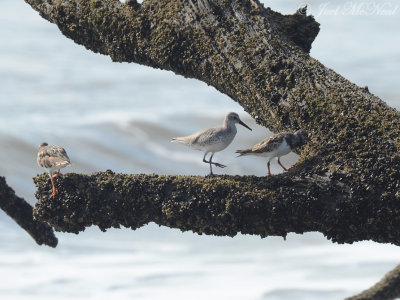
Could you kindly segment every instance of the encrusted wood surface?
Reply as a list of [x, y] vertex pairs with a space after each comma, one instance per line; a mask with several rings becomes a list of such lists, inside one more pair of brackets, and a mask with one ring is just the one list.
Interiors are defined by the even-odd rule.
[[400, 265], [399, 265], [389, 272], [377, 283], [372, 287], [366, 290], [359, 294], [352, 297], [346, 298], [346, 300], [385, 300], [398, 299], [400, 292]]
[[34, 220], [32, 213], [33, 209], [31, 205], [22, 198], [18, 197], [12, 189], [7, 184], [5, 178], [0, 176], [0, 208], [16, 222], [20, 226], [30, 234], [37, 244], [41, 245], [43, 244], [47, 245], [51, 247], [56, 247], [58, 241], [54, 234], [53, 229], [47, 224], [40, 221]]
[[[118, 1], [79, 1], [38, 1], [26, 0], [46, 18], [55, 23], [66, 36], [94, 51], [109, 55], [113, 60], [133, 62], [170, 70], [188, 77], [197, 78], [208, 83], [238, 102], [261, 124], [275, 131], [303, 129], [307, 130], [311, 138], [308, 144], [302, 149], [299, 163], [289, 174], [265, 179], [261, 182], [275, 182], [273, 190], [263, 189], [270, 201], [277, 200], [293, 204], [298, 194], [286, 192], [291, 188], [285, 183], [295, 180], [305, 190], [313, 179], [318, 189], [318, 198], [313, 193], [301, 199], [303, 207], [313, 208], [316, 198], [324, 206], [327, 202], [334, 208], [326, 219], [332, 228], [344, 223], [342, 235], [359, 236], [358, 240], [367, 239], [398, 244], [400, 240], [396, 229], [400, 224], [400, 152], [400, 114], [364, 88], [360, 88], [321, 64], [306, 53], [289, 36], [291, 20], [303, 20], [297, 28], [312, 41], [318, 31], [318, 25], [313, 19], [298, 12], [293, 16], [282, 16], [262, 6], [258, 1], [236, 0], [217, 1], [149, 0], [140, 5], [132, 0], [125, 4]], [[245, 197], [249, 187], [245, 184], [237, 188], [238, 198]], [[193, 181], [185, 177], [178, 178], [187, 185]], [[324, 184], [319, 186], [317, 178], [324, 178]], [[219, 181], [207, 180], [210, 185], [217, 185]], [[198, 197], [197, 193], [190, 196]]]
[[[139, 4], [133, 0], [122, 3], [116, 0], [25, 0], [45, 18], [57, 25], [63, 34], [90, 50], [110, 56], [113, 61], [127, 61], [172, 71], [183, 76], [200, 79], [235, 100], [259, 123], [274, 131], [294, 131], [300, 128], [307, 130], [311, 139], [301, 151], [300, 160], [294, 169], [287, 173], [273, 178], [227, 177], [220, 179], [190, 177], [164, 177], [137, 175], [127, 176], [101, 172], [94, 177], [72, 174], [59, 179], [65, 188], [53, 202], [48, 200], [48, 187], [44, 182], [44, 177], [37, 177], [39, 203], [36, 208], [36, 216], [53, 224], [60, 230], [76, 232], [91, 224], [96, 224], [103, 228], [111, 226], [126, 225], [135, 228], [150, 221], [169, 226], [204, 233], [233, 235], [238, 232], [266, 235], [318, 230], [339, 243], [367, 239], [399, 245], [400, 203], [400, 114], [367, 90], [355, 85], [309, 56], [308, 51], [318, 31], [318, 23], [300, 11], [291, 16], [283, 16], [263, 7], [257, 0], [146, 0]], [[118, 217], [130, 212], [137, 220]], [[109, 212], [104, 207], [111, 209], [111, 217], [103, 216]], [[105, 187], [98, 181], [105, 177]], [[314, 213], [324, 213], [323, 218]]]

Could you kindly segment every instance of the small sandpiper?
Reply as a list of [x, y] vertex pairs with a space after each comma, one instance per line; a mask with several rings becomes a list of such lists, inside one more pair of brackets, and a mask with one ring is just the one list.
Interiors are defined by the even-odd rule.
[[308, 137], [306, 130], [299, 130], [294, 133], [295, 134], [287, 132], [276, 134], [267, 138], [250, 148], [245, 150], [237, 150], [236, 153], [239, 153], [239, 156], [254, 155], [268, 158], [268, 164], [267, 162], [268, 171], [268, 175], [271, 175], [270, 168], [270, 163], [273, 158], [277, 156], [278, 163], [285, 171], [289, 171], [280, 161], [280, 157], [285, 155], [289, 153], [294, 149], [303, 145], [307, 141]]
[[[50, 179], [52, 184], [52, 188], [53, 192], [50, 198], [54, 197], [58, 192], [54, 184], [54, 177], [60, 176], [60, 169], [65, 167], [71, 164], [70, 160], [64, 148], [57, 146], [48, 145], [45, 141], [39, 145], [39, 149], [37, 159], [38, 165], [46, 169], [49, 174]], [[54, 175], [54, 173], [57, 169], [57, 171]]]
[[[172, 142], [177, 143], [181, 143], [186, 145], [196, 150], [204, 151], [205, 153], [203, 158], [203, 162], [208, 163], [210, 167], [210, 176], [214, 175], [212, 171], [212, 165], [222, 168], [226, 167], [225, 165], [214, 162], [212, 162], [213, 155], [217, 152], [224, 150], [233, 140], [237, 132], [235, 124], [240, 124], [250, 130], [253, 130], [251, 128], [241, 121], [238, 114], [233, 112], [229, 112], [225, 117], [223, 125], [218, 127], [211, 128], [199, 131], [191, 135], [183, 137], [177, 137], [172, 139]], [[212, 153], [208, 162], [205, 158], [208, 153]]]

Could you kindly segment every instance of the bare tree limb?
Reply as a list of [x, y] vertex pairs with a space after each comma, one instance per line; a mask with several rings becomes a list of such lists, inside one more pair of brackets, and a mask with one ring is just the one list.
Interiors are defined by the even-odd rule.
[[[79, 0], [24, 0], [38, 11], [42, 17], [57, 25], [64, 35], [94, 52], [108, 55], [115, 61], [127, 61], [177, 71], [173, 68], [179, 66], [173, 62], [186, 58], [177, 56], [181, 51], [190, 50], [184, 46], [199, 42], [199, 46], [204, 47], [208, 46], [204, 42], [212, 41], [216, 28], [223, 22], [226, 17], [235, 18], [244, 25], [248, 12], [268, 18], [270, 24], [265, 24], [268, 30], [282, 32], [286, 41], [290, 41], [309, 53], [312, 43], [319, 31], [319, 25], [313, 17], [307, 16], [299, 10], [296, 14], [284, 16], [269, 9], [265, 9], [256, 1], [166, 1], [145, 1], [142, 5], [133, 0], [122, 3], [117, 0], [97, 0], [93, 1]], [[197, 37], [206, 38], [206, 41], [197, 41]], [[206, 51], [215, 52], [213, 46]], [[224, 6], [231, 3], [232, 7]]]
[[[252, 176], [223, 176], [215, 178], [192, 176], [124, 175], [109, 171], [88, 175], [70, 173], [56, 179], [57, 188], [59, 192], [55, 199], [49, 197], [52, 189], [45, 175], [34, 177], [35, 183], [38, 187], [36, 196], [39, 200], [34, 209], [35, 217], [50, 224], [57, 230], [77, 233], [89, 226], [96, 225], [101, 229], [123, 226], [136, 229], [150, 222], [203, 234], [234, 236], [238, 233], [258, 235], [264, 237], [271, 235], [285, 236], [289, 232], [301, 233], [311, 231], [321, 231], [327, 238], [339, 243], [350, 243], [362, 240], [369, 240], [400, 245], [400, 234], [395, 230], [386, 235], [378, 224], [386, 224], [387, 215], [381, 209], [355, 217], [353, 211], [359, 211], [363, 206], [356, 202], [346, 201], [346, 196], [350, 191], [342, 190], [342, 185], [327, 177], [311, 177], [304, 172], [300, 178], [293, 170], [281, 176], [258, 177]], [[375, 222], [368, 222], [367, 218], [373, 218]]]
[[40, 219], [48, 221], [59, 230], [77, 232], [92, 224], [105, 228], [122, 225], [136, 228], [151, 221], [161, 224], [202, 233], [233, 235], [238, 232], [265, 235], [318, 230], [336, 242], [350, 242], [367, 239], [399, 245], [400, 203], [400, 114], [365, 89], [355, 85], [309, 56], [307, 52], [318, 31], [318, 23], [300, 11], [292, 16], [283, 16], [265, 8], [256, 0], [146, 0], [140, 5], [133, 0], [123, 4], [116, 0], [25, 0], [45, 18], [56, 24], [65, 35], [90, 50], [111, 56], [111, 60], [133, 62], [164, 69], [205, 82], [235, 100], [261, 124], [275, 131], [306, 129], [312, 139], [301, 152], [300, 163], [289, 173], [271, 178], [239, 177], [224, 177], [218, 180], [193, 177], [119, 176], [110, 173], [98, 174], [94, 177], [71, 174], [63, 179], [62, 205], [48, 200], [43, 177], [35, 178], [39, 188], [36, 214]]
[[32, 206], [23, 199], [17, 196], [13, 190], [6, 184], [5, 178], [0, 176], [0, 208], [16, 222], [25, 230], [27, 231], [36, 242], [36, 243], [40, 245], [44, 244], [52, 247], [56, 247], [58, 241], [54, 234], [53, 229], [48, 225], [39, 221], [34, 220], [32, 214]]
[[346, 298], [346, 300], [390, 300], [398, 298], [400, 294], [400, 264], [396, 268], [389, 272], [383, 277], [381, 281], [380, 281], [372, 287], [366, 290], [359, 294], [352, 297]]

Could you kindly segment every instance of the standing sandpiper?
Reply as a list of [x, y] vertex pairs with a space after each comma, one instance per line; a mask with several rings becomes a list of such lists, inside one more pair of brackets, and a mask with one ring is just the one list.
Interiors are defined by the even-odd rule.
[[278, 157], [278, 163], [285, 171], [289, 170], [285, 167], [284, 167], [280, 161], [280, 157], [286, 155], [294, 149], [303, 145], [307, 141], [308, 137], [306, 130], [297, 130], [294, 134], [288, 132], [276, 134], [267, 138], [250, 148], [245, 150], [238, 150], [235, 152], [240, 154], [238, 156], [253, 155], [269, 158], [267, 165], [268, 169], [268, 175], [271, 175], [270, 168], [270, 162], [274, 157]]
[[[68, 156], [64, 148], [57, 146], [48, 145], [45, 141], [39, 145], [39, 149], [37, 159], [38, 165], [46, 169], [49, 174], [52, 185], [52, 190], [53, 190], [52, 194], [50, 198], [55, 196], [59, 192], [55, 187], [53, 179], [60, 175], [60, 169], [65, 167], [71, 164]], [[57, 171], [53, 176], [53, 174], [57, 169]]]
[[[215, 152], [221, 151], [227, 147], [233, 140], [237, 132], [235, 124], [237, 123], [251, 130], [253, 130], [241, 121], [237, 113], [231, 112], [225, 116], [224, 123], [222, 126], [207, 129], [199, 131], [189, 136], [173, 138], [172, 142], [184, 144], [196, 150], [204, 151], [205, 153], [203, 158], [203, 162], [209, 163], [210, 167], [210, 175], [214, 175], [212, 171], [212, 165], [222, 168], [227, 166], [217, 163], [211, 161]], [[208, 162], [205, 158], [208, 153], [212, 153]]]

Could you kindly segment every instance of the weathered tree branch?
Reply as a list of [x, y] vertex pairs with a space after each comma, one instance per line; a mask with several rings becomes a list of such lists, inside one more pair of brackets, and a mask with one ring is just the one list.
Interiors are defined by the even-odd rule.
[[400, 292], [400, 264], [396, 268], [389, 272], [383, 277], [381, 281], [380, 281], [372, 287], [366, 290], [359, 294], [352, 297], [346, 298], [346, 300], [385, 300], [398, 299]]
[[[358, 87], [310, 57], [288, 39], [281, 21], [285, 18], [260, 5], [257, 1], [230, 0], [226, 1], [187, 1], [179, 0], [157, 1], [147, 0], [141, 5], [131, 1], [126, 4], [115, 1], [27, 1], [44, 16], [57, 24], [63, 33], [92, 50], [107, 54], [117, 61], [132, 61], [166, 69], [205, 81], [239, 102], [259, 123], [277, 131], [304, 128], [310, 133], [311, 140], [302, 151], [299, 167], [295, 168], [290, 174], [302, 188], [291, 194], [283, 188], [276, 191], [264, 190], [271, 201], [282, 201], [291, 202], [293, 197], [306, 192], [310, 184], [318, 188], [319, 197], [311, 196], [302, 198], [303, 207], [314, 207], [313, 200], [318, 199], [322, 207], [328, 203], [336, 209], [329, 210], [326, 221], [350, 225], [340, 235], [335, 234], [335, 241], [350, 241], [367, 239], [398, 244], [399, 239], [395, 229], [400, 225], [399, 210], [400, 188], [400, 114], [363, 88]], [[264, 179], [268, 183], [276, 180], [276, 187], [285, 186], [288, 176], [279, 176], [273, 179]], [[248, 190], [244, 184], [238, 191], [244, 196]], [[324, 178], [324, 184], [320, 184], [317, 178]], [[315, 31], [310, 30], [311, 36], [315, 36]]]
[[[152, 221], [158, 224], [206, 234], [233, 236], [240, 232], [244, 234], [256, 234], [261, 236], [276, 235], [285, 236], [289, 232], [321, 231], [329, 238], [339, 242], [352, 242], [359, 239], [359, 234], [346, 231], [349, 221], [344, 213], [341, 218], [332, 218], [333, 214], [340, 214], [343, 208], [328, 200], [332, 198], [342, 198], [342, 191], [332, 189], [330, 195], [321, 194], [320, 187], [333, 184], [325, 178], [307, 178], [307, 185], [291, 172], [280, 177], [257, 177], [223, 176], [215, 178], [208, 178], [196, 176], [123, 175], [109, 171], [89, 176], [70, 173], [56, 179], [57, 188], [59, 192], [55, 200], [50, 198], [51, 188], [45, 174], [34, 178], [38, 189], [36, 196], [39, 200], [34, 209], [35, 217], [49, 223], [57, 230], [77, 233], [92, 225], [97, 225], [103, 230], [121, 225], [136, 229]], [[327, 216], [331, 221], [326, 221]]]
[[[245, 25], [248, 13], [269, 19], [264, 29], [282, 33], [282, 38], [295, 44], [309, 53], [312, 43], [319, 31], [319, 25], [313, 17], [307, 16], [300, 10], [293, 15], [285, 16], [263, 7], [256, 1], [214, 1], [167, 1], [145, 1], [142, 5], [133, 0], [122, 3], [117, 0], [97, 0], [93, 1], [79, 0], [66, 1], [60, 0], [25, 0], [47, 20], [56, 24], [64, 35], [94, 52], [108, 55], [115, 61], [122, 61], [133, 62], [175, 71], [183, 63], [179, 60], [185, 60], [185, 64], [194, 66], [198, 63], [197, 52], [200, 48], [190, 51], [191, 46], [185, 47], [192, 44], [202, 48], [215, 55], [220, 55], [213, 45], [206, 44], [213, 41], [217, 28], [230, 18], [234, 19]], [[226, 23], [223, 30], [231, 30]], [[232, 7], [224, 6], [230, 2]]]
[[400, 205], [400, 114], [368, 91], [353, 84], [309, 56], [307, 52], [318, 31], [318, 23], [299, 12], [292, 16], [282, 16], [264, 7], [256, 0], [146, 0], [140, 5], [133, 0], [124, 4], [114, 0], [70, 0], [25, 0], [46, 19], [56, 24], [67, 37], [93, 51], [108, 55], [115, 61], [133, 62], [164, 69], [206, 82], [242, 105], [258, 122], [274, 131], [306, 129], [312, 139], [302, 150], [299, 165], [287, 174], [266, 178], [244, 177], [224, 177], [218, 180], [193, 177], [126, 176], [101, 173], [93, 177], [70, 174], [62, 180], [65, 188], [58, 199], [63, 199], [60, 205], [49, 199], [43, 177], [37, 178], [39, 202], [35, 213], [40, 219], [48, 221], [58, 229], [76, 232], [91, 224], [96, 224], [103, 228], [122, 225], [136, 228], [150, 221], [187, 230], [204, 233], [233, 235], [239, 232], [266, 235], [317, 230], [338, 243], [367, 239], [399, 245]]
[[[45, 174], [34, 178], [38, 189], [36, 196], [39, 200], [35, 207], [34, 213], [35, 217], [52, 225], [57, 230], [77, 233], [92, 225], [97, 225], [103, 230], [112, 227], [124, 226], [136, 229], [150, 222], [174, 228], [207, 234], [233, 236], [239, 233], [263, 236], [278, 235], [285, 237], [288, 232], [301, 233], [311, 231], [321, 231], [327, 238], [339, 243], [350, 243], [362, 240], [371, 240], [400, 245], [400, 233], [396, 231], [386, 234], [379, 225], [385, 221], [386, 214], [377, 209], [373, 217], [371, 214], [355, 216], [353, 212], [362, 210], [364, 204], [345, 200], [350, 191], [342, 190], [340, 185], [327, 177], [317, 176], [310, 176], [305, 173], [300, 177], [291, 171], [280, 176], [261, 177], [249, 176], [223, 176], [216, 178], [192, 176], [124, 175], [109, 171], [88, 176], [70, 173], [57, 180], [57, 188], [59, 192], [55, 200], [49, 197], [52, 190]], [[369, 222], [365, 217], [374, 218], [374, 222]]]
[[33, 220], [32, 210], [32, 206], [23, 199], [15, 195], [15, 192], [7, 185], [4, 177], [0, 177], [0, 207], [3, 211], [17, 222], [23, 229], [27, 231], [36, 242], [36, 243], [40, 245], [44, 244], [52, 247], [56, 247], [58, 241], [54, 234], [53, 229], [48, 225], [39, 221]]

